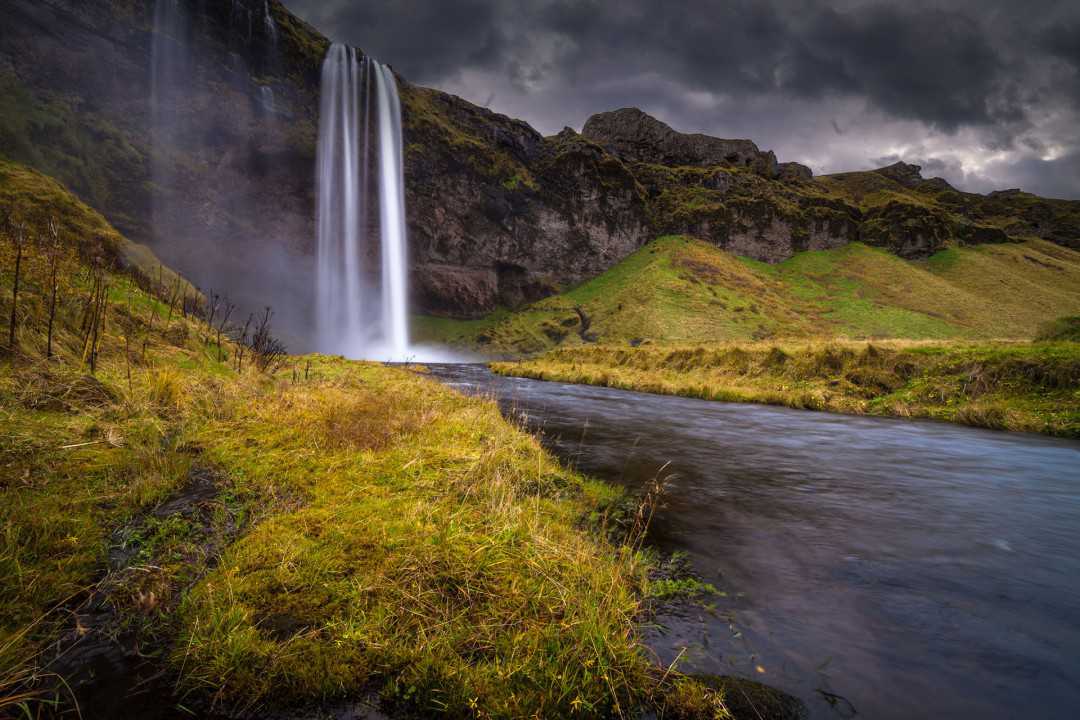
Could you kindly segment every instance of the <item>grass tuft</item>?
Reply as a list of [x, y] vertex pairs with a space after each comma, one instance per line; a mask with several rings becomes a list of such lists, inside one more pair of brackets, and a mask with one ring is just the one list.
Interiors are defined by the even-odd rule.
[[1042, 326], [1036, 336], [1036, 341], [1057, 341], [1080, 342], [1080, 316], [1068, 316], [1057, 319]]

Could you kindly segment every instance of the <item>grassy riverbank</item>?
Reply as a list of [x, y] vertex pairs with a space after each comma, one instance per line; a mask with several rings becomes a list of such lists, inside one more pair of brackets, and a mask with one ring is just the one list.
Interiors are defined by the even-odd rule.
[[[196, 711], [257, 715], [269, 708], [377, 695], [394, 708], [459, 717], [624, 716], [646, 706], [672, 717], [728, 717], [721, 692], [652, 664], [635, 629], [651, 593], [648, 559], [623, 539], [633, 520], [619, 491], [563, 468], [530, 436], [502, 420], [495, 403], [462, 396], [417, 373], [326, 357], [272, 357], [230, 339], [177, 295], [182, 283], [118, 269], [119, 253], [99, 237], [74, 236], [82, 221], [101, 221], [84, 206], [31, 206], [21, 253], [5, 230], [0, 240], [0, 318], [10, 317], [16, 264], [19, 277], [14, 344], [0, 355], [0, 642], [0, 714], [72, 709], [68, 686], [107, 682], [77, 661], [82, 646], [125, 647], [150, 674], [119, 673], [130, 686], [144, 678]], [[51, 244], [47, 220], [62, 215], [59, 244]], [[98, 687], [115, 702], [131, 686]], [[84, 718], [101, 709], [83, 706]]]
[[838, 342], [716, 344], [676, 346], [646, 345], [638, 347], [588, 346], [555, 350], [536, 359], [492, 364], [495, 372], [537, 379], [579, 383], [724, 401], [765, 403], [799, 408], [858, 414], [929, 418], [989, 428], [1036, 432], [1080, 438], [1080, 344], [1073, 342], [1012, 343]]

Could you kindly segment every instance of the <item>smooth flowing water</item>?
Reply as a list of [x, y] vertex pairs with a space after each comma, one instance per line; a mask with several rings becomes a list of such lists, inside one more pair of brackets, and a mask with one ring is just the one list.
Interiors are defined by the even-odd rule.
[[680, 666], [687, 671], [747, 676], [796, 694], [816, 718], [1057, 718], [1074, 716], [1080, 706], [1080, 443], [1027, 434], [1009, 434], [928, 422], [849, 416], [649, 395], [603, 388], [499, 377], [476, 365], [429, 366], [438, 378], [465, 391], [494, 395], [506, 411], [522, 416], [556, 453], [585, 472], [635, 489], [661, 471], [669, 480], [666, 503], [653, 522], [652, 539], [662, 550], [687, 552], [696, 571], [723, 592], [713, 610], [685, 610], [657, 618], [662, 628], [649, 633], [649, 643], [667, 663], [687, 647]]
[[393, 73], [387, 66], [372, 62], [378, 93], [380, 182], [380, 224], [382, 232], [383, 331], [392, 358], [404, 359], [408, 349], [407, 279], [406, 250], [407, 236], [404, 199], [404, 175], [400, 101]]
[[276, 48], [278, 41], [278, 32], [277, 27], [270, 10], [269, 0], [264, 0], [263, 13], [263, 20], [264, 28], [271, 45]]
[[[316, 290], [317, 343], [320, 351], [360, 358], [405, 360], [408, 356], [407, 259], [400, 99], [392, 70], [340, 43], [331, 45], [322, 68], [319, 140], [317, 151], [318, 224]], [[378, 222], [369, 210], [375, 196], [379, 203]], [[375, 256], [381, 257], [381, 272], [376, 273]]]

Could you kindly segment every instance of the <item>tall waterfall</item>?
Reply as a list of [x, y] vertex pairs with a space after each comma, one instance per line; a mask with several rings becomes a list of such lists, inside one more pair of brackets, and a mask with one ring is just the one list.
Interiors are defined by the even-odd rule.
[[[407, 292], [407, 235], [405, 222], [401, 114], [396, 82], [389, 68], [341, 44], [333, 44], [323, 64], [317, 167], [318, 195], [318, 229], [316, 293], [317, 340], [319, 351], [357, 357], [402, 360], [409, 355]], [[369, 211], [374, 194], [380, 199], [378, 217]]]
[[380, 223], [382, 231], [383, 311], [383, 326], [389, 346], [395, 355], [402, 355], [407, 351], [408, 339], [406, 244], [407, 240], [404, 198], [404, 177], [400, 101], [395, 80], [389, 67], [373, 63], [376, 68], [376, 79], [378, 90], [380, 162]]

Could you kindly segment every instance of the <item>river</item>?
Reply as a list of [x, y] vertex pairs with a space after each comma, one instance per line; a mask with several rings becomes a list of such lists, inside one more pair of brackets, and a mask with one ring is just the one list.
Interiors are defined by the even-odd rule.
[[433, 375], [463, 391], [496, 397], [505, 413], [521, 416], [555, 454], [584, 472], [635, 490], [660, 472], [668, 479], [665, 503], [652, 522], [650, 540], [664, 552], [685, 551], [696, 572], [721, 591], [713, 606], [659, 617], [646, 639], [665, 663], [680, 655], [681, 670], [749, 677], [795, 694], [807, 704], [812, 718], [1049, 718], [1072, 717], [1080, 706], [1080, 443], [1035, 435], [1004, 433], [931, 422], [827, 414], [758, 405], [723, 403], [498, 376], [479, 365], [431, 365]]

